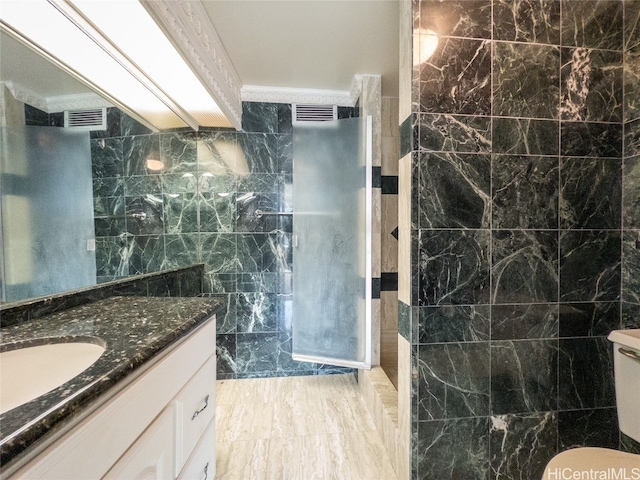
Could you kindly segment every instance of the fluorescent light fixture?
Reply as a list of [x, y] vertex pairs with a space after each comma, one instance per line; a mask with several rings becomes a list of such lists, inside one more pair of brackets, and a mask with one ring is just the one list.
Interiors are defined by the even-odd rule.
[[111, 101], [155, 129], [190, 127], [196, 130], [201, 126], [232, 126], [214, 100], [138, 0], [105, 1], [101, 0], [1, 0], [0, 21], [5, 29], [46, 56]]

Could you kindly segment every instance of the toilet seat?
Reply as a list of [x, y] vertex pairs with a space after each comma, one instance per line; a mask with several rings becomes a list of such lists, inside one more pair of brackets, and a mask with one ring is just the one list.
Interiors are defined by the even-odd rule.
[[[607, 478], [640, 479], [640, 455], [610, 449], [595, 447], [582, 447], [563, 451], [552, 458], [545, 468], [542, 480], [561, 480], [579, 478]], [[576, 472], [594, 472], [588, 474], [574, 473]], [[615, 476], [623, 473], [623, 476]]]

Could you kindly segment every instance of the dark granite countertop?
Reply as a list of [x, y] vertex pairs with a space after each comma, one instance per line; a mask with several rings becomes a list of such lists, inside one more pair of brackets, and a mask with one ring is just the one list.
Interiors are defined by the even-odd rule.
[[89, 341], [105, 346], [105, 351], [95, 363], [76, 377], [57, 388], [27, 403], [0, 415], [0, 464], [4, 470], [8, 463], [13, 464], [34, 445], [62, 430], [76, 418], [87, 411], [101, 396], [117, 390], [116, 385], [159, 353], [196, 328], [224, 306], [224, 297], [213, 298], [175, 297], [128, 297], [109, 298], [38, 318], [25, 323], [1, 328], [1, 341], [3, 345], [15, 342], [24, 342], [24, 346], [46, 343], [58, 343], [61, 338], [70, 341]]

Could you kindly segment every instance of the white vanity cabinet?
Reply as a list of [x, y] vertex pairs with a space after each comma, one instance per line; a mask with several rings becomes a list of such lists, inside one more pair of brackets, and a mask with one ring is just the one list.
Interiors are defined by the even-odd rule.
[[216, 371], [215, 348], [215, 319], [204, 324], [146, 369], [117, 393], [19, 470], [10, 478], [47, 479], [127, 479], [213, 478], [215, 471], [215, 377]]
[[162, 413], [134, 444], [128, 449], [124, 455], [105, 476], [105, 480], [121, 479], [134, 480], [158, 480], [172, 478], [174, 467], [174, 453], [173, 449], [174, 441], [173, 417], [170, 410]]

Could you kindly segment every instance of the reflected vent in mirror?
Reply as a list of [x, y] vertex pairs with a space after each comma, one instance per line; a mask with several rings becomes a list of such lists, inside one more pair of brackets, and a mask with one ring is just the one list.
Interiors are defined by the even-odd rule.
[[306, 122], [329, 121], [337, 119], [337, 105], [312, 105], [292, 104], [293, 109], [292, 114], [293, 123]]
[[69, 128], [89, 130], [106, 130], [107, 126], [106, 117], [106, 108], [101, 108], [69, 110], [64, 112], [64, 127]]

